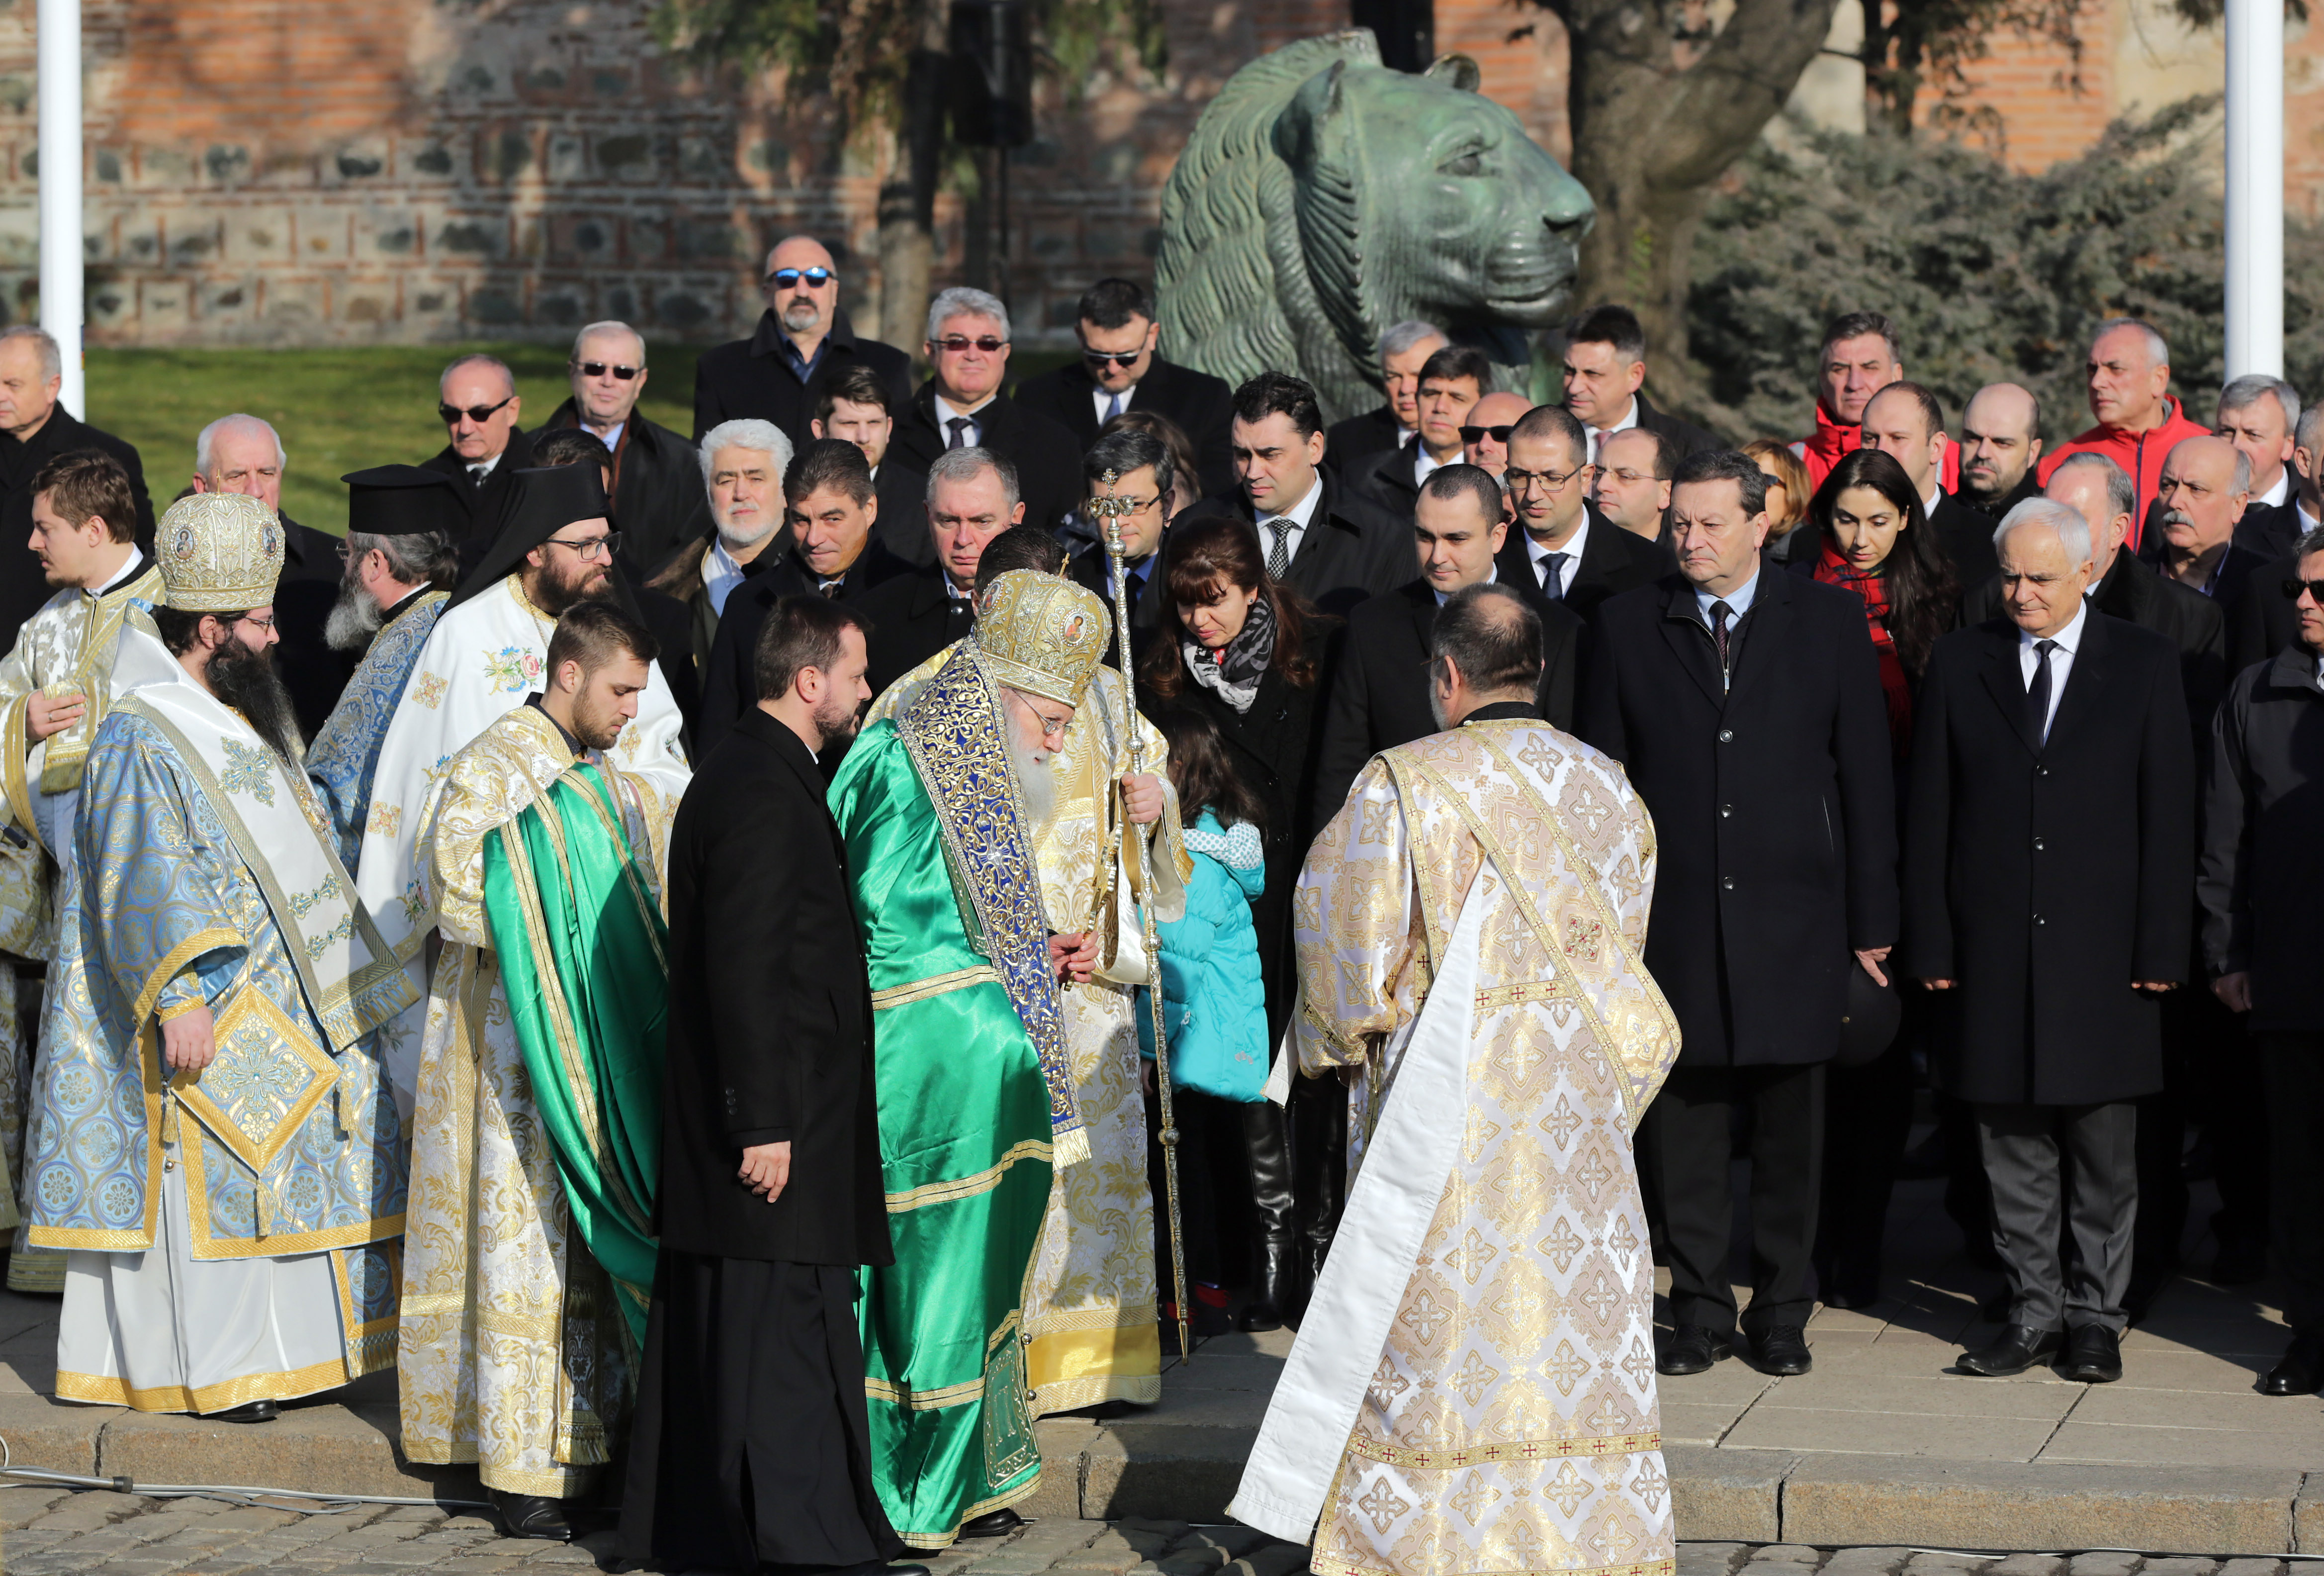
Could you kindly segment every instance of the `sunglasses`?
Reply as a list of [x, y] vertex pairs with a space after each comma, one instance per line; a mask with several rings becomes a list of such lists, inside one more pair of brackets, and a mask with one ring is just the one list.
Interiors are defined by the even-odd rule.
[[2324, 607], [2324, 581], [2304, 581], [2295, 578], [2287, 578], [2282, 582], [2283, 594], [2289, 598], [2296, 601], [2304, 588], [2320, 607]]
[[1110, 353], [1084, 350], [1083, 354], [1084, 361], [1093, 367], [1102, 369], [1111, 364], [1127, 370], [1132, 367], [1143, 352]]
[[448, 425], [455, 423], [464, 416], [473, 422], [481, 424], [514, 400], [516, 396], [512, 394], [495, 403], [462, 408], [440, 402], [438, 409], [440, 420]]
[[1474, 445], [1489, 436], [1494, 442], [1504, 446], [1508, 444], [1514, 424], [1487, 427], [1463, 426], [1457, 429], [1463, 445]]
[[973, 339], [965, 336], [955, 335], [930, 341], [931, 346], [945, 352], [956, 355], [964, 353], [972, 346], [986, 354], [996, 354], [1007, 346], [1008, 341], [1000, 337], [989, 335], [978, 336]]
[[584, 376], [594, 378], [603, 376], [609, 373], [617, 380], [625, 382], [632, 380], [641, 369], [637, 367], [591, 361], [572, 363], [573, 367]]
[[793, 268], [777, 270], [767, 276], [767, 281], [779, 289], [793, 289], [803, 280], [810, 288], [819, 289], [830, 282], [834, 276], [833, 272], [819, 265], [803, 270]]

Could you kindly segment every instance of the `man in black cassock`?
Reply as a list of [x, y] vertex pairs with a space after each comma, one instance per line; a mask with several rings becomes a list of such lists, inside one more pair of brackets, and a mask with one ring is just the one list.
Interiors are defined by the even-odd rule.
[[851, 736], [869, 700], [863, 624], [843, 603], [795, 595], [770, 610], [755, 647], [760, 700], [702, 762], [675, 816], [669, 865], [670, 995], [658, 1223], [660, 1249], [643, 1359], [622, 1531], [629, 1553], [671, 1565], [752, 1571], [762, 1563], [878, 1571], [901, 1547], [872, 1487], [862, 1356], [854, 1306], [858, 1267], [894, 1263], [881, 1172], [869, 982], [838, 831], [827, 809], [816, 753]]

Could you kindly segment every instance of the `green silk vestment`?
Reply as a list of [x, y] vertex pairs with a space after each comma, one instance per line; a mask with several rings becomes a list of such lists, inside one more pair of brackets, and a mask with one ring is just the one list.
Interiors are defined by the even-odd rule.
[[597, 767], [578, 761], [537, 799], [484, 842], [484, 906], [538, 1109], [555, 1153], [571, 1221], [607, 1276], [637, 1349], [642, 1349], [658, 1249], [650, 1223], [657, 1183], [668, 987], [665, 923], [639, 869], [611, 790]]
[[899, 724], [883, 721], [867, 729], [848, 753], [829, 797], [842, 834], [873, 991], [876, 1078], [882, 1169], [895, 1253], [893, 1267], [862, 1270], [861, 1321], [875, 1484], [891, 1524], [908, 1545], [926, 1550], [950, 1545], [963, 1522], [1031, 1496], [1040, 1470], [1022, 1368], [1023, 1289], [1043, 1224], [1052, 1178], [1052, 1092], [1024, 1015], [1017, 996], [1040, 988], [1020, 970], [1005, 979], [992, 957], [1022, 951], [987, 937], [966, 878], [958, 890], [946, 849], [1037, 890], [1037, 876], [1013, 815], [973, 830], [947, 819], [922, 779]]

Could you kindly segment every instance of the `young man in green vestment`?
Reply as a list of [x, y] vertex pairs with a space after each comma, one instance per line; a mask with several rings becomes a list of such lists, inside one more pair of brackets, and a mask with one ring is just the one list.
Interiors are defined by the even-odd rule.
[[874, 1481], [893, 1529], [911, 1547], [934, 1550], [1015, 1519], [1007, 1508], [1034, 1493], [1039, 1470], [1023, 1372], [1023, 1290], [1045, 1216], [1054, 1167], [1084, 1158], [1088, 1146], [1075, 1105], [1058, 990], [1074, 941], [1050, 935], [1032, 844], [1055, 793], [1047, 770], [1106, 649], [1111, 619], [1096, 595], [1057, 576], [1022, 569], [1000, 576], [986, 594], [974, 638], [964, 643], [895, 717], [865, 729], [830, 789], [868, 956], [882, 1172], [895, 1264], [862, 1271], [862, 1323]]

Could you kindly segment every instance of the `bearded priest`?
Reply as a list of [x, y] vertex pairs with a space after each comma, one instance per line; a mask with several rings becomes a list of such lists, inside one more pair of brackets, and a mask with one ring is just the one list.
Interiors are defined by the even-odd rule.
[[872, 723], [847, 755], [830, 790], [869, 963], [881, 1165], [895, 1264], [865, 1269], [860, 1310], [874, 1481], [890, 1523], [905, 1544], [928, 1550], [1001, 1529], [1037, 1487], [1039, 1467], [1025, 1374], [1023, 1293], [1049, 1197], [1053, 1169], [1087, 1159], [1090, 1143], [1076, 1106], [1059, 983], [1072, 945], [1053, 935], [1035, 861], [1034, 831], [1047, 819], [1056, 792], [1047, 768], [1106, 649], [1110, 618], [1095, 595], [1055, 576], [1020, 569], [999, 576], [986, 592], [975, 640], [963, 643], [892, 720]]
[[1443, 733], [1375, 756], [1310, 853], [1293, 900], [1304, 1010], [1292, 1028], [1301, 1072], [1348, 1079], [1352, 1181], [1342, 1220], [1230, 1512], [1277, 1536], [1313, 1541], [1316, 1576], [1583, 1571], [1595, 1576], [1668, 1576], [1675, 1565], [1670, 1486], [1662, 1462], [1652, 1340], [1653, 1270], [1632, 1149], [1638, 1116], [1658, 1090], [1680, 1046], [1675, 1018], [1640, 961], [1655, 871], [1653, 825], [1617, 763], [1544, 722], [1533, 705], [1542, 661], [1539, 619], [1508, 587], [1483, 583], [1452, 594], [1431, 634], [1433, 701]]
[[567, 1502], [586, 1492], [616, 1448], [651, 1289], [667, 951], [659, 875], [676, 796], [651, 794], [613, 760], [652, 680], [654, 637], [615, 604], [582, 600], [560, 615], [547, 646], [542, 687], [493, 723], [453, 759], [429, 812], [428, 874], [445, 944], [434, 968], [414, 1118], [412, 1236], [405, 1265], [400, 1406], [405, 1452], [415, 1462], [475, 1463], [511, 1536], [562, 1540], [572, 1533]]
[[329, 825], [301, 770], [292, 705], [269, 654], [284, 537], [275, 512], [253, 497], [204, 493], [172, 505], [155, 539], [167, 605], [130, 616], [113, 669], [114, 703], [86, 761], [73, 851], [78, 868], [61, 920], [38, 1104], [26, 1169], [32, 1241], [69, 1251], [56, 1388], [63, 1399], [259, 1422], [274, 1417], [276, 1405], [393, 1365], [395, 1336], [392, 1241], [404, 1230], [405, 1174], [393, 1109], [375, 1052], [377, 1029], [412, 1000], [407, 980], [355, 895]]
[[456, 576], [457, 556], [450, 521], [464, 507], [448, 476], [421, 467], [396, 465], [347, 474], [349, 517], [340, 593], [326, 623], [325, 641], [335, 651], [361, 653], [361, 661], [307, 752], [307, 770], [330, 809], [346, 865], [355, 870], [374, 779], [387, 729]]
[[[428, 871], [426, 822], [429, 797], [461, 750], [541, 686], [547, 646], [558, 614], [580, 602], [615, 602], [634, 617], [612, 571], [619, 538], [611, 528], [599, 466], [570, 465], [517, 471], [507, 520], [477, 566], [442, 606], [381, 744], [359, 850], [358, 889], [418, 990], [425, 990], [422, 946], [437, 922], [438, 896]], [[624, 728], [609, 760], [628, 777], [652, 816], [666, 822], [690, 776], [679, 744], [680, 715], [657, 664], [649, 664], [650, 683], [638, 698], [637, 721]], [[399, 1100], [409, 1111], [425, 1015], [415, 1009], [392, 1027], [387, 1061]]]
[[[78, 797], [88, 750], [110, 705], [112, 669], [128, 613], [160, 602], [162, 585], [152, 558], [135, 542], [135, 503], [127, 472], [108, 454], [85, 449], [59, 456], [42, 467], [32, 482], [32, 548], [55, 594], [23, 625], [0, 671], [0, 954], [41, 960], [51, 955], [55, 917], [65, 903]], [[16, 1210], [36, 1061], [39, 1014], [19, 1010], [14, 970], [0, 961], [0, 1151], [5, 1151], [9, 1194], [0, 1202], [0, 1224], [16, 1227], [6, 1285], [13, 1291], [56, 1293], [63, 1289], [63, 1258], [32, 1248]]]

